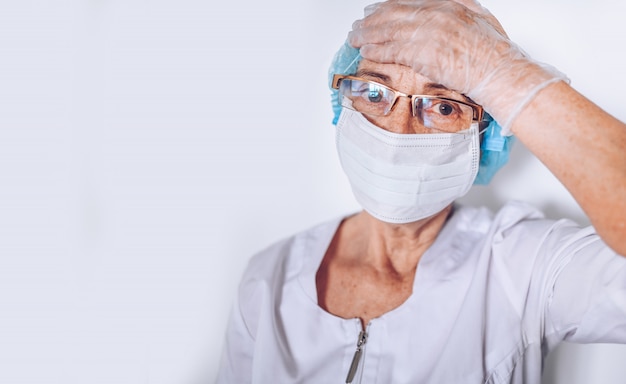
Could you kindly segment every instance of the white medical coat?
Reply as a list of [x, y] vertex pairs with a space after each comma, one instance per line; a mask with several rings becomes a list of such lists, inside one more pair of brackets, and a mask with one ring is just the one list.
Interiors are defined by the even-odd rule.
[[[548, 221], [537, 211], [520, 203], [510, 203], [493, 216], [487, 209], [457, 207], [437, 238], [419, 262], [411, 296], [399, 307], [371, 321], [367, 327], [368, 337], [354, 383], [451, 383], [540, 383], [543, 359], [559, 341], [626, 343], [626, 259], [616, 254], [604, 244], [591, 228], [580, 228], [570, 221]], [[252, 258], [244, 274], [228, 328], [217, 383], [344, 383], [355, 351], [361, 327], [359, 319], [344, 319], [332, 315], [317, 306], [315, 275], [341, 218], [323, 224], [275, 244]]]

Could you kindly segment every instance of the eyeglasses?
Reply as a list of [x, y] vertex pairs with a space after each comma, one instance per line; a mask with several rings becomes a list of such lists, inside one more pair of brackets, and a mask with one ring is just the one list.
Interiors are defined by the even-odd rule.
[[339, 102], [343, 106], [369, 116], [388, 116], [396, 105], [399, 97], [411, 98], [412, 116], [416, 117], [424, 127], [438, 131], [455, 133], [470, 128], [472, 123], [477, 122], [482, 130], [483, 108], [476, 104], [444, 97], [425, 95], [409, 95], [398, 91], [379, 83], [354, 76], [335, 74], [333, 78], [332, 87], [339, 91]]

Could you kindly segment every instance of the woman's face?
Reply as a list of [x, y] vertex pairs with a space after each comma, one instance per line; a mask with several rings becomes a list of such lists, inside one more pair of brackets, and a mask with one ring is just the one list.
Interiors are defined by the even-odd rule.
[[[411, 68], [396, 64], [382, 64], [363, 59], [360, 64], [355, 76], [378, 82], [403, 93], [411, 95], [428, 95], [445, 97], [463, 101], [471, 101], [466, 97], [439, 84], [431, 82], [428, 78], [414, 72]], [[397, 101], [395, 106], [389, 115], [382, 117], [367, 116], [368, 120], [379, 127], [391, 132], [404, 134], [425, 133], [431, 131], [422, 125], [418, 119], [412, 116], [410, 98], [400, 97]]]

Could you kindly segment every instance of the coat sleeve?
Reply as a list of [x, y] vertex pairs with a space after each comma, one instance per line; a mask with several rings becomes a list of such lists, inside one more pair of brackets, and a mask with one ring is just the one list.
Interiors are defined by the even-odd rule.
[[612, 251], [600, 238], [591, 227], [573, 233], [556, 251], [556, 256], [551, 266], [548, 280], [546, 308], [547, 324], [559, 339], [579, 343], [626, 343], [626, 259]]

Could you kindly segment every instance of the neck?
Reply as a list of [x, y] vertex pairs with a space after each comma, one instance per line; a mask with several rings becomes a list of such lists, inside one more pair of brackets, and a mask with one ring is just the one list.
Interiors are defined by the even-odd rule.
[[403, 224], [394, 224], [383, 222], [363, 212], [353, 218], [358, 221], [356, 226], [363, 236], [361, 244], [365, 246], [362, 252], [365, 256], [362, 260], [378, 270], [391, 270], [398, 274], [413, 273], [422, 255], [432, 244], [441, 230], [452, 208], [451, 204], [440, 212], [428, 218], [415, 222]]

